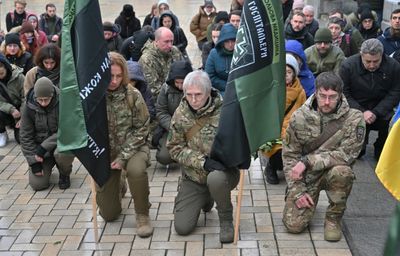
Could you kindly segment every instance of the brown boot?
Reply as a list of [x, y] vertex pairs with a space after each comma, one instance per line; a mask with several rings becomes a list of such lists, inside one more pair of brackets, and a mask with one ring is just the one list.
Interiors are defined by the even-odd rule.
[[153, 228], [151, 225], [150, 219], [149, 216], [142, 214], [136, 214], [137, 236], [138, 235], [143, 238], [151, 236], [153, 233]]
[[324, 238], [326, 241], [335, 242], [340, 241], [341, 237], [341, 219], [339, 218], [327, 218], [325, 219], [324, 232]]

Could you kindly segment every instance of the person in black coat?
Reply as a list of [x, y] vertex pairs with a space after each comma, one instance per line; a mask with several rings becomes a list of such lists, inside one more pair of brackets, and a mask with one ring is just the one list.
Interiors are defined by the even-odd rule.
[[379, 159], [380, 155], [388, 134], [388, 129], [390, 120], [394, 113], [393, 110], [398, 104], [400, 100], [400, 64], [395, 60], [385, 55], [382, 43], [376, 39], [368, 39], [362, 43], [360, 53], [350, 57], [343, 62], [339, 73], [344, 83], [344, 94], [351, 108], [355, 108], [363, 112], [365, 121], [367, 125], [366, 136], [363, 148], [359, 156], [364, 156], [370, 130], [378, 130], [378, 137], [374, 145], [374, 154], [376, 159]]
[[169, 10], [165, 10], [160, 16], [159, 19], [159, 23], [158, 27], [166, 27], [168, 28], [173, 32], [174, 36], [174, 40], [173, 45], [177, 47], [181, 52], [185, 58], [188, 58], [188, 55], [186, 51], [186, 48], [188, 44], [188, 41], [184, 32], [183, 29], [176, 25], [176, 20], [175, 22], [174, 15]]
[[123, 9], [118, 17], [116, 18], [114, 23], [120, 25], [121, 29], [120, 36], [124, 39], [125, 39], [133, 35], [134, 32], [139, 30], [141, 29], [141, 25], [140, 20], [136, 18], [134, 10], [132, 5], [128, 4], [123, 5]]
[[120, 49], [120, 53], [123, 55], [126, 60], [138, 61], [140, 58], [142, 54], [142, 49], [145, 43], [150, 39], [150, 40], [154, 40], [154, 31], [152, 27], [148, 25], [145, 25], [141, 30], [137, 31], [130, 37], [124, 40]]

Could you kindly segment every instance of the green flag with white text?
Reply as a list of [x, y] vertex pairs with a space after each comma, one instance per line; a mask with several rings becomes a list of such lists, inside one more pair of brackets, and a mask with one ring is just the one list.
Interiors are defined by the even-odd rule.
[[60, 106], [58, 140], [58, 147], [60, 151], [72, 151], [83, 164], [98, 185], [102, 186], [108, 180], [110, 168], [109, 144], [105, 94], [110, 81], [110, 61], [108, 57], [106, 43], [104, 39], [100, 10], [98, 0], [65, 0], [62, 34], [62, 47], [60, 85]]
[[211, 158], [220, 161], [227, 167], [237, 167], [245, 169], [249, 168], [252, 153], [256, 152], [260, 146], [266, 142], [280, 137], [282, 122], [284, 116], [285, 100], [285, 50], [284, 45], [282, 7], [280, 0], [245, 0], [241, 20], [236, 39], [236, 43], [227, 85], [218, 129], [211, 152]]

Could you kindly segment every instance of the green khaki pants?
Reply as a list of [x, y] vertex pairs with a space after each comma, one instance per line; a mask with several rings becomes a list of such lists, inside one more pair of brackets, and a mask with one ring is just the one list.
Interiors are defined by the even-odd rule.
[[208, 174], [207, 179], [207, 184], [199, 184], [183, 177], [181, 181], [177, 197], [175, 201], [174, 222], [176, 232], [181, 235], [188, 235], [195, 229], [201, 210], [212, 199], [216, 202], [218, 213], [220, 220], [233, 221], [232, 213], [233, 209], [231, 201], [231, 191], [237, 186], [239, 179], [239, 171], [235, 169], [233, 170], [229, 170], [225, 172], [221, 171], [214, 171]]
[[337, 166], [325, 171], [311, 172], [307, 172], [306, 179], [307, 189], [308, 193], [312, 198], [314, 202], [314, 206], [311, 208], [306, 208], [298, 209], [295, 204], [295, 195], [289, 191], [287, 197], [283, 213], [283, 222], [290, 233], [300, 233], [307, 227], [313, 216], [318, 202], [320, 191], [325, 189], [329, 200], [329, 205], [326, 212], [326, 217], [340, 220], [344, 213], [346, 206], [347, 199], [350, 193], [355, 176], [352, 170], [349, 166]]
[[[150, 152], [148, 146], [142, 146], [138, 152], [133, 156], [129, 160], [126, 167], [127, 179], [134, 203], [136, 213], [141, 214], [148, 215], [150, 206], [149, 199], [149, 185], [148, 176], [146, 170], [149, 165]], [[96, 186], [96, 199], [99, 209], [99, 214], [107, 221], [111, 221], [117, 219], [122, 210], [121, 205], [121, 170], [111, 170], [111, 174], [109, 179], [103, 187]]]
[[71, 175], [72, 169], [72, 163], [74, 159], [74, 155], [71, 153], [61, 153], [56, 149], [53, 156], [48, 157], [44, 158], [44, 160], [42, 164], [43, 168], [43, 176], [34, 175], [30, 169], [29, 174], [29, 184], [33, 190], [37, 191], [45, 189], [50, 186], [50, 178], [54, 165], [57, 165], [60, 174], [67, 176]]

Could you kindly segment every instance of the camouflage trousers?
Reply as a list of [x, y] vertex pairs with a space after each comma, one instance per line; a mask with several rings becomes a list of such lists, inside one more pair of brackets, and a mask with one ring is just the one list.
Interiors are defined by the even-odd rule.
[[231, 201], [231, 191], [237, 186], [239, 179], [239, 172], [236, 168], [225, 172], [221, 171], [214, 171], [208, 174], [207, 179], [207, 184], [200, 184], [183, 177], [180, 183], [178, 194], [175, 199], [174, 222], [176, 232], [181, 235], [188, 235], [195, 229], [201, 210], [206, 208], [209, 203], [215, 201], [220, 221], [223, 220], [232, 221], [233, 207]]
[[[149, 150], [148, 146], [142, 146], [139, 151], [130, 158], [126, 166], [126, 174], [130, 191], [133, 199], [136, 214], [143, 214], [148, 216], [150, 207], [149, 198], [149, 186], [148, 175], [146, 170], [149, 165], [150, 150]], [[96, 186], [96, 199], [99, 209], [99, 214], [107, 221], [111, 221], [117, 219], [122, 210], [121, 205], [121, 191], [122, 187], [121, 176], [121, 170], [111, 170], [110, 176], [106, 183], [102, 187]]]
[[313, 216], [318, 202], [320, 191], [325, 190], [327, 194], [329, 202], [326, 212], [326, 218], [332, 218], [340, 220], [343, 215], [346, 208], [346, 202], [352, 188], [353, 181], [355, 178], [353, 171], [350, 167], [341, 165], [322, 171], [307, 171], [306, 180], [307, 193], [311, 196], [314, 202], [314, 206], [310, 208], [304, 208], [298, 209], [295, 204], [296, 198], [299, 192], [294, 189], [290, 189], [287, 193], [286, 201], [283, 213], [283, 222], [289, 233], [300, 233], [307, 227]]

